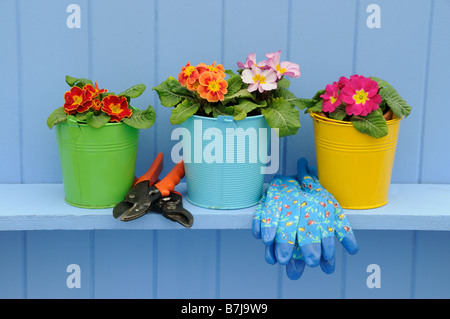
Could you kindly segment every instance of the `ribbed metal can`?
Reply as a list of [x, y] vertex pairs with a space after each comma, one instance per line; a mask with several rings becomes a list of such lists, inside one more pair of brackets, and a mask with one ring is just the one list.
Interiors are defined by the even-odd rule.
[[135, 168], [139, 134], [139, 130], [122, 123], [108, 123], [102, 128], [93, 128], [86, 124], [70, 124], [63, 122], [56, 125], [56, 134], [60, 159], [66, 202], [74, 206], [86, 208], [103, 208], [112, 207], [122, 200], [132, 185], [135, 177]]
[[270, 143], [271, 131], [263, 115], [251, 116], [237, 122], [230, 116], [220, 116], [216, 118], [204, 117], [195, 115], [191, 117], [180, 126], [186, 130], [182, 141], [187, 189], [187, 200], [195, 205], [212, 209], [238, 209], [252, 206], [257, 204], [261, 197]]
[[383, 206], [388, 202], [388, 195], [401, 120], [397, 118], [387, 121], [388, 133], [385, 137], [377, 138], [361, 133], [354, 128], [351, 122], [339, 121], [323, 117], [314, 113], [310, 113], [313, 120], [318, 176], [321, 184], [333, 195], [343, 208], [352, 209], [368, 209]]

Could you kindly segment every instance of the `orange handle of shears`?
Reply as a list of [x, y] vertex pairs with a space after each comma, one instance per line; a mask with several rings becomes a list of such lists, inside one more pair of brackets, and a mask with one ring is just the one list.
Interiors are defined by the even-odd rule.
[[184, 165], [184, 161], [181, 161], [159, 182], [154, 186], [161, 192], [162, 197], [169, 196], [172, 191], [173, 191], [175, 187], [185, 175]]
[[134, 184], [135, 185], [140, 182], [147, 180], [149, 181], [149, 187], [153, 186], [157, 180], [163, 168], [163, 153], [160, 152], [155, 159], [151, 166], [146, 173], [137, 179]]

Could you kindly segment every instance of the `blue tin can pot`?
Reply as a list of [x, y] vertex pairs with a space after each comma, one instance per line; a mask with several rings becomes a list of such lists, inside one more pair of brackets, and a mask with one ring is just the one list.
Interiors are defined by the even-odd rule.
[[194, 115], [179, 126], [184, 130], [182, 143], [187, 187], [187, 200], [195, 205], [212, 209], [238, 209], [252, 206], [257, 204], [261, 197], [265, 174], [265, 167], [267, 166], [270, 150], [271, 131], [263, 115], [251, 116], [239, 121], [235, 121], [232, 116], [219, 116], [215, 118], [205, 117]]

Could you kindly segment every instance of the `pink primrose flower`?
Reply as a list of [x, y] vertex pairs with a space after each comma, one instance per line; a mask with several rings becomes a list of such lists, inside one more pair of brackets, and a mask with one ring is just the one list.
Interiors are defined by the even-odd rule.
[[346, 103], [346, 112], [350, 115], [358, 115], [365, 116], [373, 111], [377, 110], [382, 100], [378, 92], [379, 88], [377, 82], [363, 76], [356, 75], [352, 75], [340, 92], [342, 101]]
[[255, 66], [250, 69], [245, 69], [242, 73], [241, 77], [243, 82], [249, 84], [248, 91], [251, 92], [258, 90], [261, 93], [265, 91], [269, 91], [277, 88], [277, 75], [274, 71], [270, 69], [266, 70], [262, 70], [258, 67]]
[[299, 65], [291, 62], [287, 61], [280, 62], [280, 58], [281, 50], [278, 51], [273, 53], [270, 53], [266, 54], [267, 59], [267, 65], [277, 73], [278, 80], [279, 79], [283, 76], [287, 76], [291, 77], [296, 78], [300, 77], [301, 73], [300, 72]]
[[319, 96], [324, 99], [323, 100], [322, 109], [323, 112], [331, 112], [335, 111], [336, 108], [341, 105], [341, 98], [339, 94], [339, 87], [338, 82], [334, 82], [333, 84], [329, 84], [326, 86], [325, 93]]

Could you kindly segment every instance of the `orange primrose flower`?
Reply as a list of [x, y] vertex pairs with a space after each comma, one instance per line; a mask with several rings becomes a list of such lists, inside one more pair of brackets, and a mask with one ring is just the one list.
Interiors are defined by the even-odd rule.
[[101, 110], [111, 116], [111, 122], [119, 122], [125, 117], [130, 117], [132, 114], [132, 110], [128, 106], [127, 102], [126, 97], [122, 96], [108, 95], [103, 100], [103, 105], [101, 108]]
[[91, 84], [87, 84], [82, 88], [88, 93], [86, 94], [90, 94], [90, 99], [94, 99], [95, 98], [101, 93], [107, 92], [107, 89], [99, 89], [98, 86], [97, 81], [95, 81], [95, 86], [94, 88]]
[[94, 99], [93, 101], [92, 99], [92, 104], [91, 108], [95, 111], [100, 111], [103, 105], [103, 101], [102, 101], [98, 99]]
[[219, 74], [221, 73], [216, 73], [211, 71], [207, 71], [202, 73], [199, 79], [199, 85], [197, 91], [201, 97], [205, 99], [209, 102], [216, 102], [224, 100], [224, 94], [228, 93], [227, 88], [228, 84], [226, 80]]
[[217, 62], [216, 61], [212, 63], [214, 64], [208, 65], [204, 64], [206, 63], [201, 63], [196, 67], [200, 75], [205, 72], [208, 71], [220, 74], [224, 79], [226, 75], [225, 73], [225, 70], [222, 64], [220, 64], [216, 65]]
[[64, 108], [65, 112], [70, 115], [79, 112], [79, 108], [84, 111], [88, 109], [90, 107], [84, 108], [83, 104], [90, 100], [91, 96], [90, 94], [86, 94], [86, 91], [78, 87], [75, 86], [70, 89], [70, 91], [65, 92], [64, 97], [65, 101]]
[[189, 84], [194, 84], [197, 80], [199, 76], [198, 70], [188, 62], [187, 65], [182, 67], [181, 71], [178, 75], [178, 80], [182, 86], [186, 86]]

